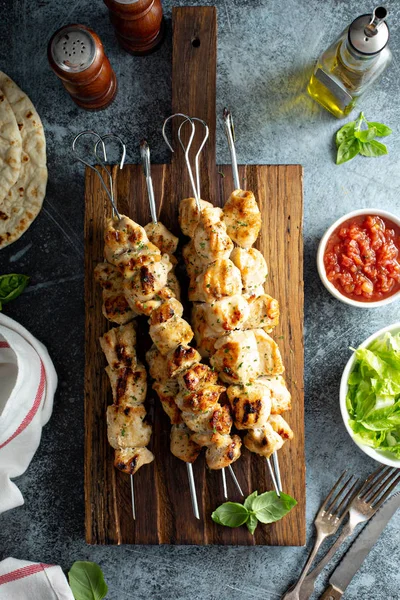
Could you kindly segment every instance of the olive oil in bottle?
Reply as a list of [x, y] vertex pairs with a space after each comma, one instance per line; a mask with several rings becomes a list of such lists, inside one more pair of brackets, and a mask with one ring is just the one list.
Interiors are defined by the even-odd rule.
[[342, 118], [351, 112], [358, 99], [383, 72], [390, 62], [391, 58], [391, 53], [387, 45], [389, 38], [389, 30], [386, 23], [387, 11], [383, 6], [374, 9], [372, 15], [363, 15], [354, 20], [344, 31], [341, 35], [319, 58], [307, 89], [310, 96], [338, 118]]

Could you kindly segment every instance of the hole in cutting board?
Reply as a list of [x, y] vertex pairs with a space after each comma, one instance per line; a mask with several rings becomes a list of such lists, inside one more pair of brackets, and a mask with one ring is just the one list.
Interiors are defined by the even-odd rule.
[[197, 37], [196, 37], [192, 39], [191, 43], [193, 47], [198, 48], [200, 45], [200, 39]]

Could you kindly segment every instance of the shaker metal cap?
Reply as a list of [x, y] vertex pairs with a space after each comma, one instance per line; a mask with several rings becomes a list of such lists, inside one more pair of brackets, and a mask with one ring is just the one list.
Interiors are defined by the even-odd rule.
[[351, 45], [358, 53], [366, 55], [373, 55], [377, 54], [383, 50], [387, 44], [389, 39], [389, 30], [385, 20], [388, 14], [385, 7], [376, 7], [372, 14], [363, 15], [355, 19], [350, 25], [348, 33], [348, 38]]
[[61, 29], [52, 41], [50, 51], [52, 56], [58, 67], [67, 72], [79, 73], [87, 69], [93, 63], [96, 52], [96, 44], [94, 38], [86, 29], [82, 28], [78, 25], [72, 25]]

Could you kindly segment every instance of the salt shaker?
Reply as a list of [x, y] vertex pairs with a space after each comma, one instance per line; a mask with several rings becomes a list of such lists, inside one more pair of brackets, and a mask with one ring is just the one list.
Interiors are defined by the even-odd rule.
[[76, 104], [83, 108], [90, 110], [97, 110], [105, 108], [112, 102], [117, 91], [117, 82], [115, 74], [105, 53], [103, 45], [99, 37], [92, 29], [80, 24], [72, 24], [63, 27], [54, 33], [48, 45], [48, 58], [51, 68], [60, 79]]
[[161, 0], [104, 0], [105, 3], [109, 10], [110, 20], [115, 30], [117, 38], [122, 47], [129, 52], [136, 55], [140, 55], [147, 54], [156, 50], [162, 42], [165, 30]]
[[389, 39], [389, 30], [386, 23], [387, 11], [385, 7], [376, 7], [372, 13], [359, 16], [344, 31], [336, 41], [320, 56], [308, 86], [308, 93], [325, 108], [339, 118], [346, 116], [354, 107], [358, 99], [384, 71], [390, 62], [392, 56], [387, 44]]

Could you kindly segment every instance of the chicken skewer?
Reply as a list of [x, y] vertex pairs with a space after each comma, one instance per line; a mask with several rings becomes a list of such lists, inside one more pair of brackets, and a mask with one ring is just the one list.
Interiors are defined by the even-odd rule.
[[[153, 186], [151, 172], [150, 149], [146, 140], [142, 140], [140, 147], [141, 156], [143, 169], [146, 181], [147, 190], [153, 227], [152, 228], [150, 223], [147, 227], [149, 239], [157, 245], [155, 237], [160, 236], [160, 226], [157, 219], [157, 213]], [[192, 462], [187, 461], [186, 464], [193, 512], [196, 519], [200, 519], [196, 488], [193, 470]], [[176, 249], [178, 239], [168, 232], [172, 239], [172, 241], [168, 248], [171, 255]], [[198, 454], [194, 452], [196, 459]], [[165, 233], [163, 237], [165, 238]]]
[[[234, 187], [236, 191], [241, 189], [240, 185], [236, 152], [235, 145], [234, 127], [231, 113], [226, 107], [223, 112], [223, 118], [225, 127], [225, 131], [231, 156], [232, 172]], [[268, 468], [275, 488], [278, 494], [282, 491], [282, 484], [277, 451], [272, 452], [272, 458], [273, 464], [271, 464], [271, 460], [269, 456], [267, 459]], [[258, 237], [258, 233], [255, 237]]]
[[[282, 438], [274, 431], [274, 427], [291, 436], [291, 431], [281, 417], [269, 417], [271, 406], [269, 398], [270, 392], [260, 387], [249, 396], [248, 386], [267, 368], [265, 357], [261, 362], [260, 349], [267, 345], [269, 355], [272, 349], [278, 360], [276, 374], [284, 371], [276, 344], [259, 328], [266, 325], [269, 331], [277, 322], [277, 302], [263, 292], [263, 285], [267, 271], [264, 257], [256, 250], [234, 249], [229, 234], [245, 248], [255, 242], [260, 226], [260, 214], [252, 193], [243, 193], [245, 198], [239, 197], [239, 204], [250, 204], [251, 211], [246, 216], [246, 226], [252, 225], [242, 233], [240, 220], [233, 218], [232, 210], [225, 209], [225, 213], [200, 199], [202, 210], [198, 210], [192, 199], [182, 201], [180, 209], [180, 221], [183, 232], [193, 239], [184, 251], [188, 272], [193, 284], [189, 289], [189, 299], [210, 304], [195, 304], [194, 309], [195, 330], [201, 327], [203, 331], [198, 340], [198, 348], [203, 355], [214, 354], [210, 362], [228, 384], [241, 383], [242, 387], [230, 386], [227, 390], [235, 415], [235, 425], [241, 429], [258, 429], [262, 420], [274, 422], [274, 426], [267, 422], [269, 437], [258, 439], [259, 449], [252, 443], [246, 443], [246, 439], [255, 433], [251, 431], [244, 441], [251, 451], [255, 451], [269, 458], [269, 452], [259, 446], [265, 443], [283, 444]], [[248, 266], [246, 280], [241, 278], [245, 273], [239, 259], [252, 263], [256, 259], [260, 264], [257, 286], [251, 282], [255, 271]], [[279, 484], [270, 468], [275, 489], [279, 494]], [[239, 358], [232, 363], [230, 355], [236, 351]], [[235, 329], [253, 330], [245, 333], [234, 333]], [[243, 282], [245, 294], [241, 296]], [[286, 425], [282, 430], [282, 422]]]
[[[194, 194], [197, 207], [201, 210], [200, 191], [199, 158], [202, 150], [208, 138], [209, 132], [208, 126], [201, 119], [193, 118], [189, 118], [185, 115], [181, 113], [177, 113], [167, 118], [164, 122], [162, 130], [163, 136], [170, 150], [174, 153], [174, 151], [166, 135], [166, 125], [171, 119], [178, 116], [184, 118], [184, 120], [179, 129], [179, 140], [185, 156], [185, 159], [190, 180]], [[198, 121], [202, 123], [205, 128], [205, 134], [195, 158], [196, 168], [196, 185], [193, 175], [189, 158], [189, 153], [195, 132], [195, 127], [193, 121]], [[181, 127], [187, 120], [191, 125], [191, 133], [186, 149], [183, 144], [180, 135]], [[240, 494], [243, 496], [242, 490], [230, 463], [228, 467], [232, 478]], [[221, 471], [225, 499], [228, 498], [225, 472], [222, 468]]]
[[[136, 333], [132, 319], [137, 315], [129, 306], [124, 295], [120, 273], [111, 264], [101, 263], [95, 268], [95, 277], [103, 288], [103, 314], [110, 321], [119, 325], [110, 330], [99, 340], [108, 362], [106, 370], [110, 380], [113, 396], [113, 404], [107, 407], [107, 429], [108, 439], [115, 452], [114, 467], [130, 475], [132, 515], [136, 520], [134, 483], [133, 475], [144, 465], [154, 461], [154, 456], [146, 447], [150, 439], [152, 430], [150, 425], [144, 421], [146, 413], [143, 403], [146, 395], [147, 377], [145, 368], [137, 361], [135, 348], [136, 340]], [[72, 148], [78, 160], [96, 172], [112, 205], [113, 215], [119, 215], [115, 204], [112, 177], [108, 172], [109, 188], [98, 169], [79, 156], [76, 149], [76, 143], [81, 136], [92, 135], [97, 138], [94, 152], [97, 160], [105, 167], [103, 160], [99, 158], [96, 151], [99, 143], [101, 144], [104, 160], [107, 160], [106, 148], [104, 140], [108, 138], [116, 138], [122, 149], [122, 155], [119, 165], [123, 169], [126, 152], [125, 145], [119, 137], [112, 134], [102, 137], [93, 131], [83, 131], [75, 137]]]

